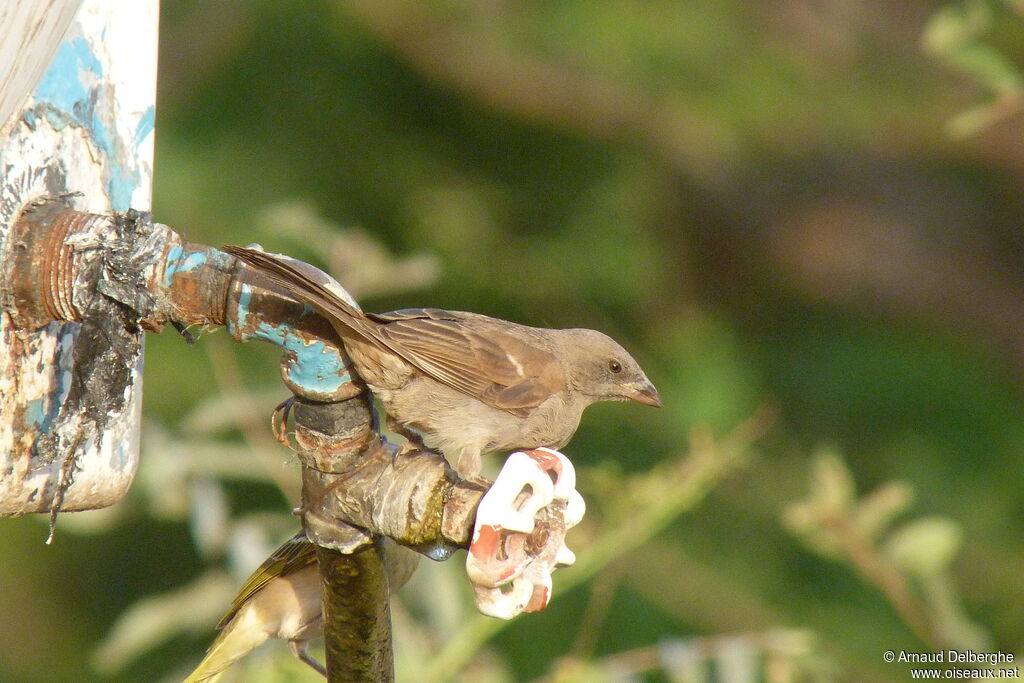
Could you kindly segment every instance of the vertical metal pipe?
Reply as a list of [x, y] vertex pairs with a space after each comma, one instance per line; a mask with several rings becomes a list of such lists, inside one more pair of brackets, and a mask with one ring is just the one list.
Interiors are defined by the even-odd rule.
[[[323, 588], [326, 664], [329, 681], [389, 681], [394, 679], [394, 671], [387, 573], [379, 541], [370, 539], [365, 531], [340, 523], [328, 526], [306, 522], [307, 533], [318, 546], [317, 554]], [[343, 400], [327, 403], [295, 398], [296, 440], [303, 465], [303, 503], [306, 510], [317, 508], [317, 502], [335, 487], [344, 485], [346, 475], [355, 472], [379, 450], [381, 442], [374, 429], [370, 405], [365, 394], [360, 392]]]
[[324, 616], [326, 663], [329, 682], [372, 681], [394, 681], [394, 672], [388, 582], [383, 555], [378, 542], [348, 554], [319, 546], [317, 552], [324, 595]]

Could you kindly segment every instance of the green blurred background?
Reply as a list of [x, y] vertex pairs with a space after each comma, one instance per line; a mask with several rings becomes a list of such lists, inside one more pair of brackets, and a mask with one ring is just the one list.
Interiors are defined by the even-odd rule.
[[[693, 433], [726, 436], [766, 404], [777, 417], [740, 464], [707, 484], [707, 495], [604, 566], [595, 581], [560, 594], [546, 612], [520, 617], [488, 638], [477, 656], [449, 676], [472, 680], [600, 680], [626, 669], [647, 680], [671, 680], [683, 651], [718, 680], [907, 680], [907, 666], [882, 662], [884, 650], [930, 651], [947, 646], [1024, 654], [1024, 335], [1023, 79], [1024, 23], [1016, 3], [822, 0], [637, 0], [616, 2], [471, 0], [310, 2], [163, 0], [153, 214], [194, 241], [212, 244], [257, 242], [327, 267], [373, 311], [421, 304], [478, 311], [534, 325], [599, 327], [631, 349], [662, 393], [664, 410], [609, 404], [591, 408], [567, 454], [577, 463], [592, 519], [569, 543], [577, 551], [671, 491], [622, 494], [656, 467], [687, 457]], [[143, 466], [129, 499], [110, 511], [62, 516], [55, 546], [46, 548], [44, 519], [5, 520], [0, 545], [0, 681], [175, 680], [199, 660], [234, 586], [298, 523], [289, 516], [300, 472], [287, 450], [269, 441], [268, 410], [284, 396], [273, 349], [237, 345], [213, 330], [191, 348], [172, 331], [147, 339]], [[474, 622], [458, 556], [445, 566], [424, 562], [396, 615], [400, 679], [413, 680], [457, 629]], [[256, 653], [238, 680], [314, 680], [276, 643]]]

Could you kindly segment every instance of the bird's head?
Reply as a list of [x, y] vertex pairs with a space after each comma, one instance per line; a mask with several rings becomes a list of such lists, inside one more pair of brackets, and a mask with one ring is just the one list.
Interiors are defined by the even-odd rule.
[[657, 390], [631, 355], [616, 342], [605, 334], [589, 329], [563, 330], [567, 334], [562, 338], [564, 358], [568, 358], [568, 379], [570, 386], [592, 401], [619, 400], [628, 400], [660, 408], [662, 404]]

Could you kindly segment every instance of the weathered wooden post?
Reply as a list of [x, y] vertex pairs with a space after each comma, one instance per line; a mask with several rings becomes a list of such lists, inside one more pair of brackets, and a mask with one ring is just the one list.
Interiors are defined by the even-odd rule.
[[72, 297], [75, 276], [106, 266], [100, 245], [65, 244], [59, 233], [67, 235], [83, 227], [67, 220], [43, 239], [30, 231], [38, 223], [25, 208], [33, 199], [80, 193], [66, 201], [75, 208], [101, 215], [150, 207], [156, 73], [158, 0], [111, 0], [57, 1], [5, 0], [0, 10], [0, 365], [0, 515], [92, 509], [113, 504], [127, 492], [137, 465], [143, 339], [116, 310], [85, 312], [89, 305], [117, 307], [101, 296], [94, 303]]

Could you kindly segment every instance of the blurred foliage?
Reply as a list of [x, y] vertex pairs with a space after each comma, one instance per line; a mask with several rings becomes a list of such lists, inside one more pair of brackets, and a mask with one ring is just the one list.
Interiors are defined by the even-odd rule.
[[[1023, 232], [1024, 124], [1020, 116], [1024, 36], [1020, 2], [891, 0], [639, 1], [363, 0], [295, 2], [163, 0], [154, 214], [193, 240], [213, 244], [259, 242], [331, 269], [373, 311], [423, 304], [479, 311], [533, 325], [599, 327], [633, 351], [663, 393], [664, 410], [595, 405], [567, 452], [577, 465], [591, 514], [569, 538], [581, 565], [555, 574], [555, 599], [546, 611], [504, 624], [474, 616], [459, 561], [422, 565], [395, 605], [399, 676], [486, 680], [802, 680], [905, 681], [906, 666], [882, 662], [882, 652], [963, 646], [1021, 653], [1024, 630]], [[283, 396], [273, 351], [208, 330], [192, 348], [171, 331], [147, 339], [143, 462], [129, 499], [109, 511], [61, 516], [55, 547], [44, 547], [45, 519], [5, 521], [0, 586], [0, 681], [179, 680], [200, 658], [235, 587], [295, 526], [299, 466], [269, 435], [269, 411]], [[238, 681], [313, 680], [276, 642], [247, 658]], [[743, 454], [692, 489], [674, 490], [673, 467], [702, 462], [700, 453]], [[753, 451], [731, 446], [763, 403], [779, 415]]]
[[1020, 34], [1024, 29], [1024, 6], [1016, 0], [965, 0], [944, 7], [935, 13], [926, 25], [922, 38], [923, 48], [968, 76], [986, 91], [989, 101], [971, 108], [952, 119], [949, 124], [950, 132], [957, 136], [973, 135], [985, 127], [1011, 116], [1018, 116], [1024, 109], [1024, 77], [1019, 66], [1002, 51], [1000, 44], [1004, 33]]

